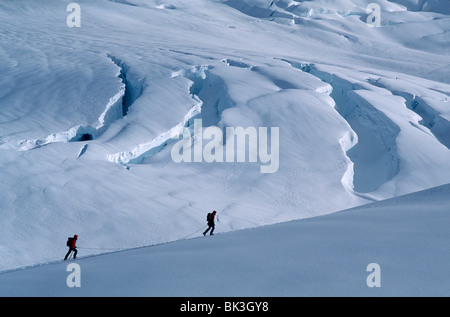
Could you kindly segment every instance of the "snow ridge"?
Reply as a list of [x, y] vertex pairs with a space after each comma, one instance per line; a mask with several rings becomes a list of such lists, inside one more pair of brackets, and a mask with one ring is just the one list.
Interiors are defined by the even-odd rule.
[[[372, 192], [397, 175], [400, 162], [396, 144], [396, 139], [400, 131], [399, 127], [384, 114], [373, 106], [358, 94], [358, 91], [367, 89], [358, 83], [350, 81], [330, 72], [322, 71], [315, 64], [293, 62], [285, 60], [294, 67], [311, 74], [333, 87], [328, 93], [335, 103], [334, 108], [349, 124], [355, 134], [348, 137], [349, 140], [341, 140], [344, 149], [353, 164], [349, 165], [349, 171], [344, 175], [343, 182], [347, 188], [351, 189], [358, 193], [365, 193]], [[349, 181], [351, 176], [353, 180]]]
[[[444, 116], [434, 108], [423, 98], [419, 95], [406, 91], [402, 91], [394, 90], [383, 84], [381, 78], [375, 79], [369, 78], [368, 82], [375, 86], [385, 89], [390, 90], [392, 94], [404, 98], [407, 107], [421, 117], [419, 122], [420, 126], [418, 126], [413, 122], [410, 123], [419, 129], [423, 129], [427, 134], [429, 130], [440, 143], [450, 149], [450, 136], [447, 131], [450, 131], [450, 121], [444, 118]], [[447, 98], [444, 94], [442, 97], [443, 102], [448, 102]], [[441, 94], [437, 92], [436, 94]]]
[[41, 139], [19, 141], [19, 151], [26, 151], [30, 150], [54, 143], [62, 143], [84, 141], [88, 141], [98, 137], [108, 128], [111, 123], [126, 116], [134, 101], [140, 97], [144, 89], [144, 85], [138, 80], [134, 80], [128, 73], [129, 68], [122, 60], [112, 55], [106, 55], [118, 69], [117, 77], [122, 80], [122, 84], [119, 89], [108, 101], [103, 112], [99, 116], [97, 125], [94, 127], [89, 125], [87, 126], [78, 125], [62, 132], [53, 133]]
[[136, 146], [131, 150], [108, 155], [107, 156], [108, 161], [121, 164], [138, 164], [159, 152], [176, 139], [183, 133], [183, 128], [187, 127], [192, 130], [193, 126], [193, 120], [200, 117], [204, 126], [218, 125], [220, 121], [220, 114], [226, 109], [233, 106], [233, 104], [226, 91], [226, 85], [220, 77], [209, 72], [214, 67], [207, 65], [201, 65], [177, 71], [172, 74], [172, 78], [182, 76], [190, 81], [189, 93], [194, 103], [179, 123], [150, 141]]
[[19, 143], [19, 151], [26, 151], [38, 148], [54, 143], [63, 143], [72, 142], [85, 141], [92, 140], [95, 129], [91, 127], [85, 127], [78, 125], [68, 130], [63, 132], [53, 133], [41, 139], [31, 140], [24, 140]]

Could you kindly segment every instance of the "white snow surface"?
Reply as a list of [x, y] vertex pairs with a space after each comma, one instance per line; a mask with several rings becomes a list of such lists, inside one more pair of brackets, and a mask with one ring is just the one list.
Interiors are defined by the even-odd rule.
[[[450, 258], [448, 225], [450, 221], [450, 184], [435, 188], [358, 207], [333, 214], [215, 235], [100, 255], [88, 256], [66, 262], [61, 260], [0, 273], [0, 296], [99, 296], [214, 297], [233, 297], [368, 296], [450, 296], [450, 277], [448, 273]], [[373, 270], [371, 265], [378, 265], [378, 287], [369, 287]], [[80, 287], [69, 287], [67, 283], [75, 281], [73, 263], [78, 265]]]
[[[381, 27], [372, 27], [367, 24], [369, 0], [310, 1], [266, 0], [78, 0], [81, 10], [81, 27], [67, 27], [69, 1], [53, 0], [0, 1], [0, 236], [0, 271], [60, 260], [66, 252], [66, 237], [79, 234], [80, 256], [160, 244], [201, 235], [207, 212], [218, 210], [217, 233], [231, 232], [205, 241], [197, 239], [104, 256], [118, 259], [113, 270], [126, 261], [121, 256], [136, 256], [136, 269], [147, 259], [159, 267], [167, 265], [163, 256], [154, 257], [153, 252], [167, 250], [181, 265], [185, 251], [194, 257], [216, 245], [208, 261], [240, 276], [255, 266], [242, 267], [229, 261], [227, 254], [242, 255], [241, 239], [250, 238], [260, 251], [273, 237], [288, 234], [298, 226], [313, 226], [331, 218], [337, 239], [345, 240], [348, 250], [338, 256], [349, 256], [362, 248], [364, 229], [345, 236], [345, 227], [378, 225], [396, 232], [393, 222], [416, 227], [430, 216], [429, 236], [422, 236], [438, 250], [448, 241], [448, 218], [449, 202], [443, 197], [416, 205], [408, 204], [383, 210], [379, 218], [364, 210], [322, 217], [342, 210], [436, 187], [450, 184], [450, 45], [450, 9], [448, 0], [379, 0]], [[177, 135], [196, 118], [201, 118], [205, 127], [279, 127], [279, 169], [273, 174], [260, 173], [261, 162], [174, 162], [170, 154]], [[294, 266], [300, 259], [320, 266], [320, 274], [335, 274], [331, 264], [306, 256], [314, 248], [313, 239], [330, 239], [329, 235], [306, 236], [300, 232], [301, 237], [289, 237], [267, 245], [274, 248], [279, 243], [285, 245], [286, 255], [302, 239], [301, 252], [268, 265]], [[297, 285], [288, 288], [283, 275], [276, 279], [276, 269], [258, 282], [275, 288], [242, 288], [240, 294], [302, 294]], [[200, 288], [166, 287], [160, 274], [152, 291], [146, 285], [126, 294], [202, 294]], [[0, 278], [60, 270], [64, 264], [58, 263], [17, 273], [2, 274]], [[370, 261], [393, 266], [399, 244]], [[334, 288], [325, 290], [304, 275], [301, 283], [312, 284], [305, 293], [337, 294]], [[422, 291], [413, 294], [448, 294], [448, 284], [431, 288], [432, 277]], [[88, 273], [97, 264], [105, 268], [103, 257], [83, 258]], [[422, 251], [420, 239], [405, 239], [404, 247]], [[2, 295], [25, 294], [21, 287], [8, 289], [0, 282]], [[420, 261], [413, 258], [395, 265], [419, 267]], [[88, 287], [89, 276], [80, 293], [95, 294], [99, 289]], [[57, 287], [46, 292], [70, 295], [72, 290]], [[369, 259], [355, 253], [358, 268]], [[219, 294], [234, 294], [231, 280], [229, 285]], [[284, 222], [288, 223], [260, 229], [242, 230]], [[442, 256], [432, 248], [423, 254]], [[393, 293], [409, 292], [397, 285]], [[189, 265], [196, 275], [197, 259]], [[436, 265], [450, 265], [445, 257]], [[304, 262], [296, 273], [302, 272], [308, 262]], [[40, 287], [29, 290], [36, 295]], [[386, 287], [379, 293], [390, 294]]]

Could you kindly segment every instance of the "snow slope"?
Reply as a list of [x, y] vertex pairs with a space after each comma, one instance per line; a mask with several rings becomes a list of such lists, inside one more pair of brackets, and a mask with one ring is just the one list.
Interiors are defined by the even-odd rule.
[[[103, 296], [213, 297], [344, 296], [450, 296], [450, 279], [448, 272], [450, 261], [450, 234], [448, 228], [450, 224], [450, 184], [439, 187], [359, 207], [328, 215], [204, 237], [95, 256], [88, 256], [69, 262], [57, 261], [0, 273], [0, 296]], [[67, 287], [66, 280], [74, 281], [70, 275], [74, 270], [68, 266], [74, 263], [78, 264], [80, 269], [80, 287]], [[379, 265], [379, 287], [368, 287], [367, 279], [371, 280], [371, 263]]]
[[[199, 231], [204, 225], [206, 213], [214, 209], [219, 211], [220, 232], [224, 232], [328, 214], [348, 208], [450, 183], [450, 132], [448, 31], [450, 20], [447, 1], [381, 1], [381, 27], [368, 27], [367, 0], [316, 1], [214, 0], [167, 1], [153, 0], [78, 0], [81, 10], [81, 27], [68, 28], [66, 21], [71, 12], [65, 10], [70, 1], [48, 0], [20, 0], [0, 3], [0, 162], [0, 271], [60, 259], [66, 252], [65, 241], [69, 235], [78, 234], [86, 253], [137, 247], [178, 240]], [[171, 156], [175, 136], [196, 118], [201, 118], [205, 127], [279, 127], [279, 169], [273, 174], [260, 174], [261, 162], [215, 162], [175, 163]]]

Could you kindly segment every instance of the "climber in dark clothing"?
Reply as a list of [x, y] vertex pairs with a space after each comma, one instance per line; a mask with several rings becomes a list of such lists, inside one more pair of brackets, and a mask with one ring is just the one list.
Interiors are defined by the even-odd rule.
[[203, 235], [205, 236], [211, 228], [210, 236], [211, 235], [213, 235], [213, 232], [215, 228], [215, 216], [217, 212], [215, 210], [211, 213], [208, 213], [207, 216], [207, 221], [208, 227], [204, 233], [203, 231]]
[[69, 255], [72, 251], [74, 252], [73, 257], [73, 259], [76, 259], [77, 251], [76, 246], [76, 242], [78, 235], [74, 235], [74, 237], [69, 237], [67, 243], [68, 248], [69, 246], [69, 250], [65, 256], [64, 260], [68, 260], [67, 259]]

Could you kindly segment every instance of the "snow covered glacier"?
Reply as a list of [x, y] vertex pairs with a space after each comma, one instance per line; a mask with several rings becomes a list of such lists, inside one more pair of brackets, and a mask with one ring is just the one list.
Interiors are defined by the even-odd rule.
[[[0, 3], [0, 141], [0, 271], [58, 259], [64, 256], [66, 236], [78, 234], [84, 255], [173, 241], [200, 233], [206, 213], [214, 209], [219, 212], [218, 231], [223, 232], [318, 216], [450, 183], [450, 126], [448, 33], [450, 22], [448, 1], [442, 0], [355, 1], [177, 0], [80, 0], [76, 1], [25, 0]], [[266, 143], [279, 152], [277, 169], [272, 173], [261, 173], [259, 156], [253, 156], [261, 147], [250, 132], [230, 158], [216, 161], [196, 160], [197, 151], [194, 124], [195, 119], [201, 119], [203, 131], [223, 131], [221, 138], [203, 134], [203, 146], [217, 154], [233, 141], [225, 135], [228, 127], [260, 132], [259, 128], [278, 128], [279, 136]], [[173, 150], [184, 131], [192, 132], [192, 161], [173, 160]]]

